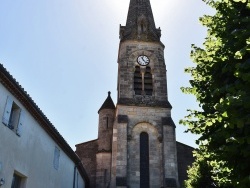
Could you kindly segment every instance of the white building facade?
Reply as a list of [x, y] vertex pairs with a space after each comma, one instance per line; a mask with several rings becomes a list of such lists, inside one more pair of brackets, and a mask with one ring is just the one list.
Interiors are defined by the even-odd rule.
[[58, 132], [29, 96], [6, 70], [1, 64], [0, 66], [0, 151], [0, 188], [83, 188], [88, 187], [88, 178], [78, 156], [74, 152]]

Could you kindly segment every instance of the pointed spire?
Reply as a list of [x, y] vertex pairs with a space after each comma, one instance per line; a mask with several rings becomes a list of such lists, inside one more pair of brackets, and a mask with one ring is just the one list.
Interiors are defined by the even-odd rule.
[[152, 41], [160, 41], [161, 32], [160, 28], [156, 29], [153, 15], [150, 2], [149, 0], [130, 0], [130, 5], [129, 7], [127, 19], [126, 26], [121, 26], [120, 29], [120, 39], [123, 40], [133, 40]]
[[111, 93], [109, 90], [108, 95], [108, 96], [102, 105], [98, 112], [98, 113], [103, 109], [115, 109], [115, 106], [111, 97]]

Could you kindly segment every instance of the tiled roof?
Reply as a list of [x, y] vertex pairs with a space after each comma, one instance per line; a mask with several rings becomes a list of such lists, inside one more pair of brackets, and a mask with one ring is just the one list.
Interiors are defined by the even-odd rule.
[[[149, 0], [130, 0], [130, 2], [127, 19], [126, 26], [121, 26], [121, 40], [134, 40], [153, 41], [160, 41], [161, 31], [160, 29], [156, 29], [153, 15], [150, 2]], [[144, 37], [142, 36], [138, 36], [138, 28], [141, 27], [140, 22], [141, 24], [140, 20], [145, 20], [147, 28], [146, 36]]]
[[98, 113], [103, 109], [115, 109], [115, 106], [113, 101], [110, 95], [111, 95], [111, 92], [108, 92], [108, 96], [102, 105], [98, 112]]

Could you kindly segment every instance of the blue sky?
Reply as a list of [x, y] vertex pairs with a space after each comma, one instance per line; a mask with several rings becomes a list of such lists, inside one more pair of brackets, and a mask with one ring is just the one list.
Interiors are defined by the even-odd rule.
[[[97, 112], [107, 96], [107, 92], [111, 91], [113, 100], [116, 104], [117, 66], [117, 60], [119, 41], [119, 24], [125, 25], [130, 0], [22, 0], [1, 0], [0, 5], [0, 62], [25, 89], [74, 150], [76, 144], [97, 138], [98, 116]], [[187, 128], [177, 122], [187, 114], [186, 109], [197, 108], [194, 97], [180, 93], [180, 87], [188, 85], [190, 77], [184, 73], [184, 67], [194, 66], [190, 59], [191, 44], [202, 46], [207, 31], [199, 22], [199, 17], [205, 14], [212, 14], [212, 10], [201, 0], [151, 0], [152, 9], [157, 27], [161, 27], [162, 33], [161, 41], [165, 44], [165, 58], [167, 69], [167, 79], [169, 100], [173, 107], [172, 116], [176, 126], [177, 141], [195, 146], [196, 136], [182, 132]]]

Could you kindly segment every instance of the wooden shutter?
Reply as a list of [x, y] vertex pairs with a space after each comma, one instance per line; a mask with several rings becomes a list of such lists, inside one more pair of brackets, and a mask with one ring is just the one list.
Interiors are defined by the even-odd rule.
[[140, 67], [138, 66], [135, 67], [134, 78], [134, 87], [135, 95], [141, 95], [142, 93], [142, 75], [140, 71]]
[[54, 154], [54, 162], [53, 160], [54, 167], [57, 171], [59, 167], [59, 163], [60, 151], [58, 147], [55, 147]]
[[153, 91], [152, 76], [151, 72], [151, 68], [150, 67], [146, 67], [146, 71], [144, 77], [144, 90], [146, 95], [152, 95]]
[[3, 116], [2, 121], [4, 125], [8, 126], [10, 116], [13, 102], [13, 100], [9, 95], [6, 102], [4, 113]]
[[22, 110], [20, 110], [20, 114], [17, 128], [16, 133], [18, 136], [21, 136], [23, 128], [23, 124], [25, 116], [25, 112]]

